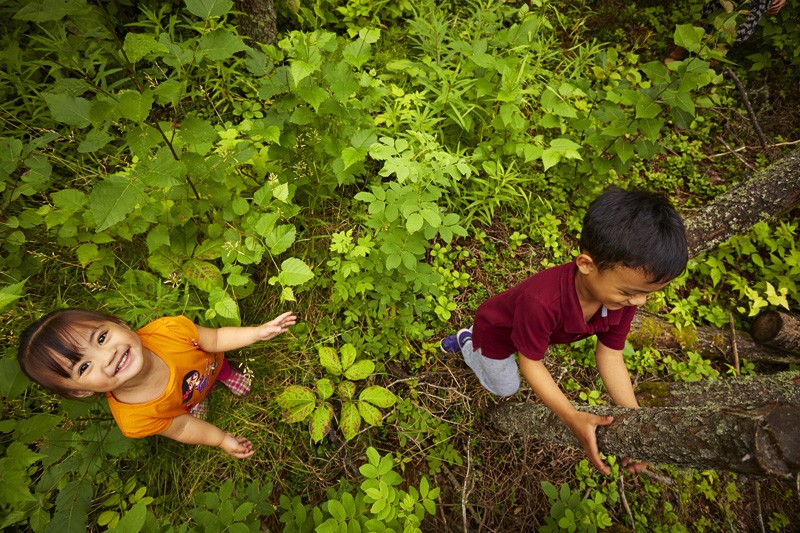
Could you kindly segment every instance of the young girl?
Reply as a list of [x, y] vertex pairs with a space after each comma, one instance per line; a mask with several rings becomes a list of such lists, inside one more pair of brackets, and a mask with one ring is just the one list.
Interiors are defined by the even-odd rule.
[[296, 316], [287, 311], [271, 321], [256, 327], [226, 327], [214, 329], [197, 326], [184, 316], [161, 318], [134, 332], [120, 318], [82, 309], [65, 309], [50, 313], [28, 327], [20, 339], [19, 362], [24, 372], [35, 382], [66, 397], [81, 398], [105, 392], [113, 415], [123, 434], [134, 439], [158, 434], [188, 444], [203, 444], [220, 447], [231, 456], [245, 458], [255, 453], [248, 439], [236, 437], [203, 420], [207, 410], [207, 397], [216, 382], [220, 381], [239, 397], [250, 392], [249, 378], [228, 364], [222, 353], [276, 337], [296, 323]]

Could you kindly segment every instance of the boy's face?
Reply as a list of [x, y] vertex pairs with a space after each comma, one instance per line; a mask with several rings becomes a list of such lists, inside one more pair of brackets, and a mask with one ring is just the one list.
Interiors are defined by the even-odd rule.
[[135, 379], [144, 367], [143, 347], [139, 336], [128, 328], [114, 322], [102, 322], [81, 329], [83, 339], [80, 350], [83, 355], [79, 361], [73, 364], [69, 361], [65, 366], [70, 375], [65, 385], [83, 395], [99, 392], [112, 392], [136, 383]]
[[[611, 311], [627, 306], [640, 306], [645, 303], [648, 295], [665, 287], [670, 281], [652, 283], [643, 270], [619, 266], [604, 270], [598, 270], [593, 261], [583, 253], [576, 260], [580, 274], [577, 281], [579, 294], [583, 293], [583, 299], [587, 298], [595, 303], [599, 302]], [[582, 256], [589, 260], [581, 260]]]

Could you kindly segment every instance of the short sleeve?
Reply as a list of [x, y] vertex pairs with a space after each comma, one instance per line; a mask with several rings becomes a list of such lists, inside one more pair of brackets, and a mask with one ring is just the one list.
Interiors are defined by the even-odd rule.
[[608, 331], [597, 333], [597, 340], [607, 347], [614, 350], [621, 350], [625, 347], [625, 343], [629, 332], [631, 324], [636, 312], [636, 306], [627, 306], [622, 311], [622, 315], [619, 322], [615, 325], [610, 327]]
[[519, 298], [514, 314], [511, 338], [520, 355], [527, 357], [533, 360], [542, 360], [550, 343], [552, 332], [557, 328], [558, 316], [553, 310], [559, 308], [559, 304], [544, 302], [534, 296]]

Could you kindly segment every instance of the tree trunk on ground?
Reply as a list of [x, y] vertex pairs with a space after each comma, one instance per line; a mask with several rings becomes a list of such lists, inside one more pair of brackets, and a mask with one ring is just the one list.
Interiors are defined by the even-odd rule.
[[788, 155], [758, 173], [751, 179], [733, 188], [723, 195], [717, 198], [694, 215], [687, 219], [686, 223], [690, 257], [694, 257], [717, 246], [734, 235], [744, 233], [756, 223], [766, 218], [780, 214], [800, 204], [800, 149], [796, 149]]
[[[602, 407], [581, 407], [582, 411], [614, 416], [614, 423], [597, 429], [598, 446], [601, 452], [656, 463], [692, 468], [722, 470], [761, 476], [788, 477], [800, 471], [800, 406], [783, 404], [771, 404], [756, 408], [709, 407], [649, 408], [633, 409]], [[579, 445], [570, 430], [546, 406], [539, 404], [506, 402], [494, 409], [489, 415], [491, 424], [501, 432], [537, 437], [553, 447], [571, 442], [575, 446]]]
[[240, 34], [249, 37], [258, 42], [273, 45], [277, 44], [277, 16], [273, 0], [235, 0], [236, 10], [245, 14], [239, 15], [237, 21], [237, 27]]
[[753, 408], [768, 404], [785, 404], [800, 407], [800, 371], [792, 371], [763, 376], [755, 376], [690, 383], [682, 382], [652, 382], [644, 383], [637, 388], [636, 395], [640, 405], [644, 407], [673, 407], [690, 406], [695, 407], [712, 406], [730, 406], [734, 405], [738, 408]]
[[[706, 358], [723, 358], [733, 365], [733, 343], [731, 339], [731, 331], [705, 326], [699, 326], [695, 328], [684, 328], [680, 331], [667, 321], [649, 313], [639, 311], [635, 316], [630, 331], [629, 338], [634, 345], [650, 345], [658, 349], [675, 349], [696, 351]], [[763, 363], [800, 364], [800, 353], [796, 354], [783, 351], [774, 347], [757, 343], [746, 333], [737, 330], [733, 337], [739, 354], [751, 361]]]
[[792, 353], [800, 356], [800, 319], [788, 314], [774, 311], [767, 311], [759, 314], [753, 324], [753, 336], [756, 341], [767, 346], [772, 347]]

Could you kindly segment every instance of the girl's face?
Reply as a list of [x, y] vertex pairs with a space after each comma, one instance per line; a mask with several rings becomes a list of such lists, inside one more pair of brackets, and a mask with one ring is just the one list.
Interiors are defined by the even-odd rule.
[[85, 396], [98, 392], [110, 392], [121, 391], [128, 387], [135, 387], [141, 384], [137, 379], [143, 370], [145, 361], [141, 340], [139, 336], [128, 328], [113, 322], [101, 322], [82, 331], [84, 341], [80, 347], [81, 359], [72, 365], [70, 361], [66, 367], [70, 375], [65, 385]]

